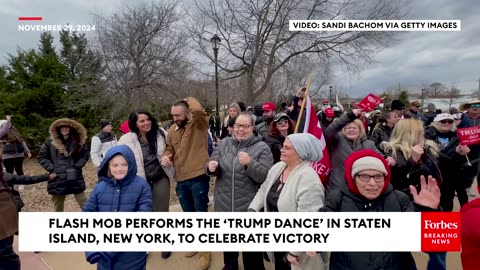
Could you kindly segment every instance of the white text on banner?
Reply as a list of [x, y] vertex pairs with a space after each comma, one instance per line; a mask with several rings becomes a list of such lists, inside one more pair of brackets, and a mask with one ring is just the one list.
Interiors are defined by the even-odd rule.
[[461, 31], [461, 20], [289, 20], [289, 30], [292, 31]]
[[180, 212], [162, 213], [112, 213], [108, 212], [94, 213], [68, 212], [70, 213], [20, 212], [19, 251], [191, 251], [193, 246], [195, 251], [421, 251], [421, 213], [328, 213], [324, 212], [306, 213], [184, 213]]

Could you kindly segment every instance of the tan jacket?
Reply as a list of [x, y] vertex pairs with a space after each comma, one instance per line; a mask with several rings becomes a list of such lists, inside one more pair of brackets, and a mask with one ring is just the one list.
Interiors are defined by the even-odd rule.
[[11, 195], [10, 190], [6, 183], [3, 179], [0, 179], [0, 211], [1, 215], [0, 222], [0, 240], [4, 239], [15, 234], [18, 230], [18, 212]]
[[172, 154], [172, 158], [176, 174], [177, 181], [182, 181], [191, 179], [201, 175], [205, 174], [205, 165], [209, 158], [208, 153], [208, 118], [202, 106], [195, 98], [190, 97], [186, 100], [192, 113], [192, 118], [185, 127], [180, 129], [177, 125], [172, 125], [168, 131], [167, 147], [164, 156]]

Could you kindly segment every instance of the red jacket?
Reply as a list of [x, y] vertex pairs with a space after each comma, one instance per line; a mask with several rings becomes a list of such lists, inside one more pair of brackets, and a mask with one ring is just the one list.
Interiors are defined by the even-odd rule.
[[462, 265], [464, 270], [476, 270], [480, 269], [480, 199], [476, 199], [463, 206], [461, 210], [461, 239], [462, 251], [461, 255]]

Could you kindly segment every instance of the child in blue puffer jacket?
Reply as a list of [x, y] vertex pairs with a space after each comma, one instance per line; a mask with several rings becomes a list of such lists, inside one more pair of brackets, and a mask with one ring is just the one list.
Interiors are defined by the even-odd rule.
[[[99, 168], [98, 175], [100, 181], [95, 187], [83, 209], [84, 212], [152, 212], [152, 197], [151, 190], [146, 180], [141, 177], [137, 176], [137, 168], [134, 154], [128, 146], [124, 145], [119, 145], [108, 150]], [[97, 270], [146, 270], [147, 252], [86, 252], [87, 261], [92, 264], [97, 263]]]

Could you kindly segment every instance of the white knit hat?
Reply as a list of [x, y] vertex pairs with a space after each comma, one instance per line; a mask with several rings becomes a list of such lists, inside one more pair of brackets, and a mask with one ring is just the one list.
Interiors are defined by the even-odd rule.
[[352, 166], [352, 178], [354, 178], [356, 174], [357, 174], [362, 171], [367, 170], [375, 170], [380, 172], [386, 175], [388, 174], [384, 164], [382, 161], [377, 158], [370, 156], [367, 156], [360, 158], [355, 161]]

